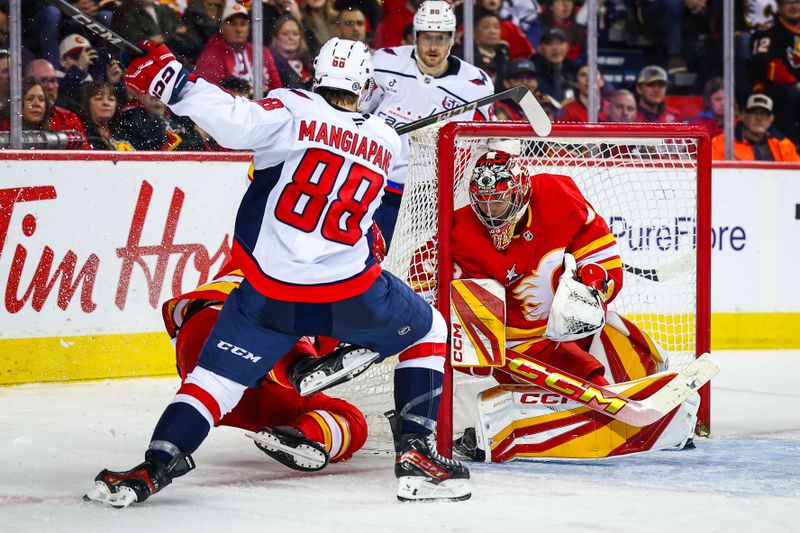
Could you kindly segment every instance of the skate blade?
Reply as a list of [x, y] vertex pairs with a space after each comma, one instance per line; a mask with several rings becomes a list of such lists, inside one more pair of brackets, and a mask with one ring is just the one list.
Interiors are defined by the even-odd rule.
[[425, 477], [411, 476], [399, 477], [399, 485], [397, 495], [398, 500], [404, 502], [425, 502], [448, 501], [461, 501], [469, 499], [471, 496], [468, 479], [448, 479], [437, 484], [429, 481]]
[[328, 463], [327, 457], [320, 451], [310, 446], [302, 444], [296, 447], [289, 446], [282, 443], [278, 437], [274, 435], [265, 433], [245, 433], [246, 436], [252, 439], [260, 449], [272, 457], [289, 466], [286, 462], [276, 458], [275, 454], [282, 453], [287, 456], [289, 456], [298, 470], [307, 471], [317, 471], [323, 469]]
[[87, 492], [83, 497], [84, 501], [92, 501], [116, 508], [124, 508], [137, 501], [136, 493], [131, 488], [123, 486], [119, 488], [117, 492], [111, 492], [107, 485], [101, 481], [96, 481], [93, 489]]
[[322, 371], [315, 372], [305, 377], [300, 383], [300, 388], [299, 392], [301, 396], [307, 396], [346, 382], [351, 380], [358, 376], [370, 367], [373, 362], [380, 357], [380, 354], [369, 350], [357, 350], [349, 353], [345, 356], [343, 369], [331, 374], [326, 374]]

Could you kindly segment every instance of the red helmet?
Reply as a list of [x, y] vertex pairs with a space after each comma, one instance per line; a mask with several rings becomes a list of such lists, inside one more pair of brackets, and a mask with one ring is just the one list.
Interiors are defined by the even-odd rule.
[[516, 157], [505, 151], [489, 151], [480, 157], [476, 163], [470, 180], [469, 193], [471, 206], [476, 215], [488, 229], [497, 250], [504, 250], [510, 244], [515, 226], [526, 210], [530, 197], [530, 179], [527, 168], [519, 163]]

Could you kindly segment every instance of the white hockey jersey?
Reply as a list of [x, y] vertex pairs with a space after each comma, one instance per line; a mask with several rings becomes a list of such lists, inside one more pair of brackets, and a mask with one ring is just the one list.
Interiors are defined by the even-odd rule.
[[[378, 88], [369, 103], [369, 111], [384, 119], [393, 128], [467, 103], [494, 93], [494, 87], [488, 75], [480, 69], [453, 56], [448, 57], [448, 69], [438, 78], [421, 73], [416, 63], [414, 45], [379, 49], [373, 56], [374, 77]], [[400, 193], [405, 182], [408, 163], [408, 135], [403, 135], [402, 139], [402, 150], [389, 177], [389, 190]], [[451, 121], [462, 120], [491, 120], [491, 105], [453, 117]]]
[[302, 302], [330, 302], [352, 297], [366, 290], [381, 273], [371, 253], [372, 237], [370, 229], [374, 212], [380, 203], [388, 174], [400, 149], [400, 140], [395, 131], [377, 116], [339, 110], [314, 93], [296, 89], [275, 89], [259, 103], [234, 97], [201, 78], [184, 90], [179, 102], [170, 106], [174, 112], [191, 118], [226, 148], [254, 150], [254, 178], [241, 203], [236, 222], [233, 254], [249, 282], [265, 295], [280, 300]]

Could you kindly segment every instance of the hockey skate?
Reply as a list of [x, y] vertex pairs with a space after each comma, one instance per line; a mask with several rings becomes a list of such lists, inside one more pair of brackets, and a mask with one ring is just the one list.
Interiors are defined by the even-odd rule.
[[373, 362], [379, 358], [380, 354], [367, 349], [351, 345], [342, 345], [326, 356], [316, 358], [306, 357], [298, 360], [289, 372], [289, 376], [295, 388], [302, 397], [327, 389], [355, 378], [369, 368]]
[[434, 434], [425, 435], [409, 433], [401, 434], [402, 420], [396, 410], [386, 412], [393, 434], [396, 453], [395, 474], [399, 481], [397, 496], [398, 500], [406, 502], [431, 501], [459, 501], [469, 499], [471, 495], [468, 481], [470, 476], [468, 469], [459, 462], [442, 456], [437, 452]]
[[455, 455], [466, 460], [480, 462], [484, 462], [486, 456], [484, 450], [480, 448], [477, 439], [476, 430], [472, 426], [465, 429], [463, 436], [457, 439], [453, 443], [453, 451]]
[[279, 426], [272, 428], [263, 428], [254, 433], [246, 433], [246, 436], [254, 440], [256, 446], [269, 456], [290, 468], [301, 471], [318, 471], [324, 468], [329, 462], [329, 456], [322, 445], [305, 437], [301, 431], [291, 426]]
[[95, 477], [95, 487], [82, 498], [86, 501], [94, 501], [118, 508], [124, 508], [135, 502], [142, 503], [150, 496], [170, 484], [175, 477], [181, 477], [196, 467], [190, 455], [178, 454], [166, 465], [155, 459], [149, 451], [145, 455], [145, 461], [127, 472], [115, 472], [104, 469]]

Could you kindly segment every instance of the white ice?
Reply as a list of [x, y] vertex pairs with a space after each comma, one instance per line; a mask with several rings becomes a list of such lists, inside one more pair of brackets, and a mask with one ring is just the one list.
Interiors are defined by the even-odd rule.
[[139, 506], [116, 510], [80, 500], [97, 472], [105, 467], [124, 471], [140, 462], [154, 424], [176, 390], [176, 379], [144, 379], [62, 384], [42, 384], [0, 388], [0, 531], [143, 532], [267, 531], [272, 532], [491, 532], [604, 531], [625, 532], [800, 531], [800, 394], [795, 385], [800, 375], [800, 351], [735, 351], [715, 353], [722, 369], [712, 386], [712, 439], [699, 439], [696, 450], [662, 452], [595, 462], [535, 462], [472, 466], [473, 499], [461, 503], [405, 504], [397, 502], [390, 456], [361, 453], [345, 464], [335, 464], [314, 475], [291, 471], [262, 454], [240, 430], [222, 428], [215, 430], [195, 455], [198, 468]]

